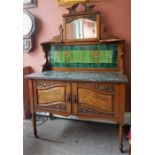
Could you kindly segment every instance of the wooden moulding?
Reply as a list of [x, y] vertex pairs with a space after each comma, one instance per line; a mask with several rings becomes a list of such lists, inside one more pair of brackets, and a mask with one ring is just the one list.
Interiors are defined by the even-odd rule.
[[101, 72], [109, 72], [107, 71], [112, 72], [119, 72], [119, 69], [117, 68], [97, 68], [99, 69], [95, 68], [91, 69], [93, 68], [65, 68], [61, 67], [63, 68], [58, 67], [60, 68], [56, 67], [52, 67], [50, 68], [49, 69], [49, 70], [62, 71], [80, 71], [78, 72], [82, 71], [86, 71]]
[[42, 47], [47, 48], [47, 46], [51, 44], [52, 46], [52, 44], [55, 45], [82, 45], [80, 44], [84, 45], [93, 44], [97, 44], [108, 43], [106, 44], [111, 43], [124, 43], [125, 40], [123, 39], [118, 38], [114, 37], [112, 38], [100, 39], [99, 41], [89, 40], [90, 41], [85, 41], [71, 42], [67, 41], [69, 42], [66, 42], [62, 41], [64, 42], [55, 41], [51, 40], [51, 39], [47, 41], [41, 43]]

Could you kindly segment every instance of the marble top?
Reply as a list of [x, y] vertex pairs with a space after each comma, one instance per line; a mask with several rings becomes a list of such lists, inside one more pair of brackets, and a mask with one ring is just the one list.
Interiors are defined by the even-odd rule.
[[127, 76], [121, 73], [111, 72], [76, 72], [58, 71], [44, 71], [42, 72], [38, 72], [30, 74], [25, 76], [25, 78], [34, 79], [39, 79], [56, 80], [71, 81], [75, 81], [92, 82], [113, 82], [124, 83], [128, 82]]

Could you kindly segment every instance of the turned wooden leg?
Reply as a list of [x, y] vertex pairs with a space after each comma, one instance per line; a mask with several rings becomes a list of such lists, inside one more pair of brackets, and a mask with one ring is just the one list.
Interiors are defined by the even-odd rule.
[[123, 153], [123, 125], [119, 124], [119, 147], [121, 152]]
[[32, 114], [33, 127], [34, 135], [37, 139], [38, 136], [37, 134], [36, 123], [36, 114]]

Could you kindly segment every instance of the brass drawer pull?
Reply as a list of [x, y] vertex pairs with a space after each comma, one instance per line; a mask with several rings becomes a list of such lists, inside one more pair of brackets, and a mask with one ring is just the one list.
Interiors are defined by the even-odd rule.
[[73, 101], [76, 103], [77, 101], [77, 96], [75, 94], [74, 97]]
[[66, 101], [69, 102], [70, 102], [70, 94], [68, 94], [66, 98]]

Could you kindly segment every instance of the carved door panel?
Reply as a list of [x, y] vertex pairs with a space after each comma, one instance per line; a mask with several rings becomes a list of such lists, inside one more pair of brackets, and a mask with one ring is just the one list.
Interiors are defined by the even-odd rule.
[[70, 115], [71, 111], [71, 90], [70, 83], [66, 82], [59, 82], [47, 80], [36, 80], [34, 83], [35, 91], [34, 89], [35, 97], [34, 99], [35, 103], [35, 107], [38, 109], [44, 109], [49, 110], [49, 112], [55, 113], [63, 115]]
[[117, 91], [115, 94], [115, 88], [114, 84], [93, 83], [92, 83], [74, 83], [72, 87], [73, 91], [73, 99], [72, 97], [73, 103], [73, 110], [74, 114], [80, 115], [95, 116], [110, 115], [114, 115], [117, 109], [117, 103], [115, 103], [117, 94]]

